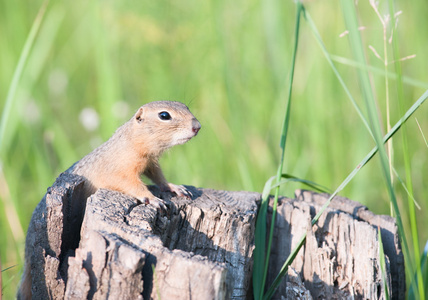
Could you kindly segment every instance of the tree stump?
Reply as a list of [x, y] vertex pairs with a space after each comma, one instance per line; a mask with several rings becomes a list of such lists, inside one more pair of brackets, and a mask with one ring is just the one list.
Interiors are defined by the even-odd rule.
[[[34, 211], [27, 235], [26, 258], [31, 275], [33, 299], [252, 299], [251, 279], [255, 226], [260, 194], [247, 192], [230, 192], [188, 187], [194, 199], [176, 198], [151, 186], [151, 191], [157, 196], [167, 201], [167, 211], [157, 211], [153, 206], [140, 204], [133, 198], [117, 192], [101, 189], [87, 199], [83, 193], [84, 178], [70, 174], [61, 174]], [[309, 222], [326, 199], [325, 195], [297, 190], [296, 199], [281, 198], [275, 225], [276, 229], [268, 279], [269, 284], [302, 234], [308, 232], [306, 243], [293, 263], [287, 280], [283, 281], [274, 298], [326, 299], [348, 297], [360, 299], [379, 299], [383, 297], [378, 248], [377, 227], [381, 229], [388, 269], [387, 276], [392, 299], [403, 299], [405, 290], [404, 265], [394, 220], [389, 217], [375, 215], [359, 204], [343, 198], [336, 199], [314, 228], [308, 227]]]

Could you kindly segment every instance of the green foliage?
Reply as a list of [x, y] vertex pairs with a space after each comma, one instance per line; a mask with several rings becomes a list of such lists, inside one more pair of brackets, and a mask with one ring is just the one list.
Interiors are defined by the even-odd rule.
[[[264, 254], [265, 244], [264, 239], [268, 233], [265, 229], [265, 226], [269, 196], [268, 194], [270, 190], [272, 180], [270, 178], [265, 185], [261, 207], [257, 220], [255, 236], [256, 243], [255, 246], [255, 252], [253, 276], [254, 276], [253, 281], [254, 299], [263, 299], [268, 270], [271, 249], [274, 231], [278, 200], [280, 188], [280, 183], [282, 176], [282, 172], [284, 165], [285, 148], [288, 134], [290, 118], [291, 103], [291, 99], [294, 75], [298, 45], [300, 25], [300, 19], [303, 6], [302, 6], [301, 2], [297, 2], [296, 23], [294, 37], [294, 45], [292, 55], [292, 59], [289, 78], [286, 109], [281, 134], [280, 145], [281, 151], [280, 162], [278, 168], [276, 177], [275, 194], [273, 202], [273, 210], [271, 218], [271, 226], [269, 231], [269, 237], [266, 250]], [[259, 269], [263, 269], [263, 275], [260, 281], [259, 279]], [[262, 252], [266, 257], [260, 258]], [[263, 267], [259, 267], [260, 263]]]
[[[423, 282], [422, 286], [425, 290], [424, 291], [426, 295], [428, 292], [428, 265], [427, 261], [428, 255], [428, 241], [425, 245], [425, 247], [421, 260], [420, 268], [423, 278]], [[408, 294], [408, 299], [416, 299], [419, 292], [419, 286], [411, 285]], [[412, 282], [415, 282], [419, 279], [417, 278], [418, 274], [417, 273], [413, 275]]]
[[[50, 1], [42, 18], [37, 19], [44, 0], [0, 2], [0, 139], [0, 252], [5, 299], [13, 298], [22, 268], [24, 234], [34, 208], [57, 175], [106, 139], [144, 103], [162, 98], [185, 102], [202, 123], [201, 134], [187, 144], [172, 149], [161, 161], [166, 177], [172, 182], [221, 189], [262, 191], [264, 183], [278, 167], [282, 149], [278, 147], [289, 89], [290, 59], [292, 55], [296, 4], [292, 1], [181, 1], [175, 2], [125, 1]], [[288, 173], [330, 187], [338, 186], [360, 160], [375, 144], [354, 105], [365, 108], [356, 70], [369, 71], [380, 131], [387, 132], [385, 76], [389, 78], [390, 120], [394, 124], [427, 88], [425, 51], [428, 47], [426, 36], [428, 5], [425, 0], [398, 1], [393, 11], [401, 10], [389, 58], [391, 66], [385, 74], [384, 66], [366, 46], [383, 50], [382, 31], [377, 15], [367, 1], [358, 1], [358, 22], [366, 28], [360, 34], [369, 65], [354, 58], [346, 37], [339, 37], [346, 29], [342, 12], [335, 2], [313, 1], [304, 6], [313, 19], [302, 22], [294, 75], [293, 96], [284, 167]], [[428, 232], [414, 228], [427, 228], [426, 212], [428, 187], [424, 182], [428, 172], [428, 149], [413, 117], [406, 122], [407, 151], [401, 130], [393, 140], [394, 166], [412, 197], [396, 181], [392, 182], [403, 221], [405, 235], [409, 242], [411, 260], [417, 265], [414, 255], [422, 250], [412, 242], [428, 240]], [[389, 195], [384, 186], [385, 178], [375, 158], [340, 193], [364, 204], [377, 213], [389, 213]], [[414, 113], [425, 136], [428, 126], [428, 108], [425, 104]], [[304, 183], [290, 181], [277, 192], [290, 196]], [[391, 6], [387, 0], [379, 2], [383, 14], [390, 12]], [[409, 212], [413, 197], [421, 205], [421, 211]], [[416, 53], [416, 58], [397, 63], [400, 57]], [[80, 121], [86, 114], [94, 127]], [[37, 20], [41, 21], [39, 29], [35, 28]]]
[[378, 228], [378, 232], [379, 250], [380, 266], [382, 278], [382, 285], [384, 292], [385, 296], [385, 300], [389, 300], [390, 298], [389, 293], [390, 293], [388, 288], [387, 281], [386, 272], [387, 272], [385, 259], [385, 255], [384, 251], [382, 238], [381, 235], [381, 231], [379, 227]]
[[[297, 1], [297, 7], [296, 28], [294, 37], [296, 42], [294, 47], [286, 112], [280, 146], [282, 150], [278, 172], [276, 189], [274, 201], [271, 225], [265, 258], [260, 258], [261, 250], [256, 251], [253, 283], [255, 299], [270, 299], [306, 240], [306, 234], [304, 234], [283, 265], [279, 273], [265, 293], [265, 282], [269, 261], [278, 197], [280, 174], [283, 168], [284, 152], [290, 117], [291, 89], [293, 81], [296, 52], [299, 33], [300, 13], [304, 14], [323, 52], [339, 81], [343, 87], [371, 136], [375, 140], [376, 146], [353, 171], [330, 197], [311, 222], [313, 226], [337, 193], [342, 190], [371, 159], [379, 151], [382, 169], [394, 214], [396, 218], [406, 264], [406, 271], [410, 279], [414, 273], [414, 269], [399, 207], [394, 189], [392, 178], [394, 169], [393, 165], [392, 146], [390, 139], [405, 123], [408, 119], [428, 97], [428, 89], [424, 94], [402, 117], [392, 129], [390, 123], [390, 110], [387, 45], [387, 24], [390, 20], [381, 16], [378, 9], [378, 4], [373, 1], [369, 2], [381, 21], [384, 31], [384, 54], [387, 126], [390, 132], [382, 139], [380, 123], [376, 107], [375, 99], [367, 67], [357, 69], [360, 87], [366, 108], [369, 122], [368, 123], [334, 65], [310, 16], [306, 13], [300, 1]], [[422, 273], [422, 267], [419, 267], [420, 258], [414, 206], [414, 200], [408, 160], [407, 135], [403, 133], [403, 154], [407, 177], [407, 185], [405, 189], [409, 196], [409, 216], [413, 238], [414, 254], [416, 265], [416, 277], [411, 282], [411, 296], [420, 299], [425, 299], [425, 294]], [[354, 3], [348, 0], [342, 0], [342, 10], [353, 55], [359, 66], [366, 66], [365, 52], [359, 31], [359, 25]], [[264, 195], [256, 229], [256, 242], [262, 241], [261, 245], [256, 243], [256, 248], [265, 247], [264, 236], [266, 235], [264, 222], [266, 222], [266, 197]], [[259, 271], [258, 263], [265, 265], [262, 281], [258, 281], [260, 275], [255, 273]], [[398, 85], [402, 85], [401, 71], [396, 62]], [[392, 19], [396, 17], [390, 3], [390, 15]], [[265, 184], [265, 190], [272, 186], [271, 179]], [[399, 103], [402, 104], [402, 92], [399, 88]], [[381, 58], [373, 47], [369, 46], [376, 56]], [[388, 156], [384, 146], [385, 142], [388, 142]], [[381, 247], [380, 252], [383, 260], [382, 240], [380, 240]], [[384, 261], [380, 261], [382, 265], [383, 275], [385, 271]], [[385, 284], [385, 297], [389, 298], [388, 292]], [[395, 32], [395, 25], [393, 21], [392, 31]], [[418, 288], [418, 295], [413, 291]]]

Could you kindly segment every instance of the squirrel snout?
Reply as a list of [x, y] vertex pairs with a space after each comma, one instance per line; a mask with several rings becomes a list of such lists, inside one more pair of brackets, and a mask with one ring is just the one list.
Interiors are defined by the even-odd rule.
[[192, 122], [192, 130], [195, 134], [196, 135], [201, 128], [201, 124], [195, 119], [193, 119]]

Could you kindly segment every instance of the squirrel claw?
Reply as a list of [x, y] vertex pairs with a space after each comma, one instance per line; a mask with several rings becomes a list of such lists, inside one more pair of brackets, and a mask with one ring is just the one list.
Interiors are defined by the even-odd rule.
[[192, 193], [183, 186], [182, 185], [178, 185], [172, 184], [170, 182], [169, 187], [170, 191], [174, 193], [178, 196], [187, 197], [185, 198], [192, 199], [190, 198], [194, 195]]
[[141, 202], [145, 205], [150, 204], [150, 202], [148, 198], [146, 197], [145, 197], [141, 199]]
[[140, 199], [141, 202], [146, 205], [150, 204], [158, 209], [166, 210], [167, 208], [163, 200], [159, 198], [155, 197], [154, 197], [150, 199], [147, 197], [143, 197], [145, 198]]

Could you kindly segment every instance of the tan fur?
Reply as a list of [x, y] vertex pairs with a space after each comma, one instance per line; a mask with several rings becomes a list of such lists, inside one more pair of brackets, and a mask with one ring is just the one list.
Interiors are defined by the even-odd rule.
[[[174, 145], [183, 143], [197, 134], [200, 128], [200, 124], [183, 103], [168, 101], [158, 101], [149, 103], [141, 107], [131, 119], [117, 130], [111, 138], [68, 170], [69, 172], [83, 176], [89, 180], [96, 189], [105, 188], [123, 192], [141, 200], [155, 202], [160, 201], [150, 193], [140, 178], [141, 174], [145, 175], [163, 190], [168, 191], [173, 191], [173, 185], [168, 183], [164, 177], [158, 162], [160, 155], [166, 150]], [[170, 114], [171, 120], [161, 120], [159, 115], [162, 111]], [[186, 193], [177, 193], [182, 196]]]
[[[161, 154], [166, 150], [174, 145], [183, 144], [196, 135], [201, 127], [198, 121], [184, 104], [171, 101], [155, 101], [142, 106], [129, 121], [117, 129], [111, 138], [72, 166], [66, 172], [80, 175], [86, 178], [88, 184], [85, 184], [86, 194], [91, 194], [100, 188], [104, 188], [119, 191], [134, 197], [145, 203], [150, 203], [156, 206], [163, 206], [162, 200], [154, 196], [140, 178], [143, 173], [164, 191], [171, 191], [180, 196], [187, 196], [191, 195], [184, 187], [168, 183], [163, 174], [158, 161]], [[26, 255], [24, 273], [18, 293], [18, 299], [31, 299], [31, 288], [30, 255]], [[166, 112], [171, 116], [171, 120], [161, 120], [159, 113]], [[26, 245], [26, 249], [30, 246]]]

